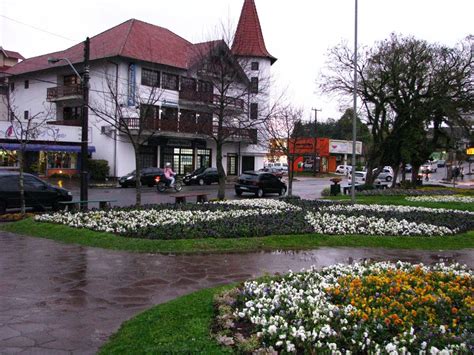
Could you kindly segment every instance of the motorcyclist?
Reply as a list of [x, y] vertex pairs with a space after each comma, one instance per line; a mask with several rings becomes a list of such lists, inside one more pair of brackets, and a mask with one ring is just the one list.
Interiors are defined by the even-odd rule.
[[175, 181], [175, 177], [176, 173], [172, 170], [171, 163], [168, 162], [165, 164], [164, 173], [165, 178], [169, 180], [170, 182], [170, 187], [174, 187]]

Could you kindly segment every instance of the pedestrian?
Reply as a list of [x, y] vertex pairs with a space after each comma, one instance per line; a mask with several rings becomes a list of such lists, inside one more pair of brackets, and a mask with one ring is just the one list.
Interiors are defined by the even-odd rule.
[[453, 175], [456, 180], [458, 178], [460, 174], [460, 170], [458, 166], [457, 166], [454, 168]]
[[464, 177], [464, 167], [461, 166], [460, 171], [460, 177], [462, 181]]

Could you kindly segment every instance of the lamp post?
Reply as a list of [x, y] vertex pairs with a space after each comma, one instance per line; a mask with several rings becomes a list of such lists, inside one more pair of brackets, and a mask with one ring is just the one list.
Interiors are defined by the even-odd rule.
[[355, 0], [355, 16], [354, 39], [354, 54], [353, 63], [354, 67], [353, 100], [353, 126], [352, 157], [352, 161], [351, 198], [351, 202], [355, 204], [355, 180], [356, 158], [356, 146], [357, 124], [357, 84], [358, 86], [357, 77], [357, 72], [358, 36], [358, 0]]
[[317, 122], [317, 113], [322, 111], [322, 109], [312, 108], [312, 109], [315, 113], [315, 117], [313, 135], [314, 142], [313, 161], [313, 175], [316, 176], [316, 168], [317, 148], [317, 126], [316, 128]]
[[[80, 201], [88, 201], [88, 166], [87, 162], [88, 158], [88, 116], [89, 94], [89, 68], [90, 46], [90, 41], [88, 36], [84, 43], [84, 73], [82, 77], [81, 76], [68, 58], [48, 58], [48, 62], [53, 64], [63, 60], [67, 62], [79, 79], [82, 87], [83, 95], [83, 100], [81, 129], [81, 169], [80, 192]], [[85, 203], [81, 203], [81, 209], [87, 210], [89, 204]]]

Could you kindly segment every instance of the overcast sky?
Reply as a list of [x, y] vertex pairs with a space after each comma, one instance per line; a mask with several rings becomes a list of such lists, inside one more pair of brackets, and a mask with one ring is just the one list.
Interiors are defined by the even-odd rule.
[[[80, 1], [54, 0], [0, 0], [0, 45], [7, 49], [20, 52], [25, 58], [64, 49], [129, 19], [134, 18], [165, 27], [192, 42], [207, 40], [221, 22], [237, 24], [243, 0], [132, 0], [84, 0]], [[344, 40], [352, 45], [354, 36], [354, 0], [255, 0], [268, 51], [279, 60], [273, 65], [273, 73], [280, 87], [288, 86], [295, 104], [305, 107], [308, 117], [313, 106], [323, 110], [318, 113], [318, 119], [338, 118], [342, 115], [337, 100], [319, 96], [315, 82], [325, 63], [327, 50]], [[391, 32], [407, 35], [413, 35], [421, 39], [452, 45], [474, 32], [473, 18], [474, 0], [359, 0], [359, 44], [372, 45], [375, 41], [387, 38]], [[63, 38], [37, 30], [44, 30], [65, 37]]]

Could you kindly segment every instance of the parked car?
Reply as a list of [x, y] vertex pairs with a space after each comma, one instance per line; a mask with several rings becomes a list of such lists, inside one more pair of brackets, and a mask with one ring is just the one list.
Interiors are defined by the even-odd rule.
[[[356, 184], [365, 184], [367, 172], [363, 171], [355, 171], [355, 180]], [[350, 176], [350, 180], [348, 181], [352, 182], [352, 174]]]
[[[65, 189], [54, 186], [44, 181], [33, 175], [24, 173], [24, 183], [25, 201], [26, 207], [31, 207], [36, 210], [43, 210], [47, 207], [57, 210], [63, 209], [59, 202], [72, 201], [72, 196], [71, 192]], [[21, 206], [19, 183], [19, 172], [2, 171], [0, 174], [0, 213], [5, 213], [6, 209], [15, 208], [20, 208]]]
[[264, 168], [272, 168], [276, 170], [282, 171], [283, 173], [287, 173], [288, 171], [288, 165], [287, 163], [275, 162], [269, 162], [271, 163], [267, 163]]
[[[376, 179], [376, 181], [377, 183], [377, 180], [389, 182], [393, 180], [394, 175], [393, 170], [390, 166], [384, 166], [384, 167], [380, 173], [378, 175]], [[373, 173], [375, 173], [377, 170], [378, 169], [373, 169]]]
[[[141, 170], [141, 176], [140, 178], [142, 186], [147, 185], [145, 186], [152, 187], [156, 184], [155, 179], [157, 176], [161, 176], [163, 173], [163, 169], [154, 167], [148, 167], [150, 168], [145, 168]], [[135, 174], [135, 170], [130, 173], [126, 175], [119, 178], [119, 182], [120, 186], [124, 188], [132, 186], [135, 186], [136, 180]]]
[[335, 172], [339, 174], [350, 174], [350, 173], [352, 170], [352, 166], [346, 165], [338, 165]]
[[424, 174], [429, 173], [436, 173], [438, 165], [437, 166], [437, 161], [431, 162], [432, 161], [428, 161], [420, 167], [420, 173]]
[[446, 161], [444, 160], [438, 160], [437, 163], [437, 167], [439, 168], [446, 167]]
[[203, 186], [204, 184], [209, 185], [214, 182], [219, 183], [219, 178], [217, 168], [211, 168], [201, 167], [189, 174], [186, 174], [183, 180], [184, 184], [188, 185], [197, 184]]
[[278, 193], [280, 196], [285, 194], [287, 190], [287, 185], [274, 175], [270, 173], [266, 172], [248, 171], [239, 176], [237, 183], [235, 185], [235, 189], [236, 195], [240, 196], [244, 193], [253, 193], [256, 197], [261, 197], [265, 194], [270, 193]]
[[279, 178], [282, 178], [284, 174], [282, 170], [271, 167], [268, 167], [260, 169], [259, 168], [258, 172], [267, 172], [272, 174]]

